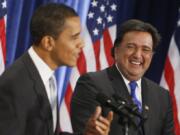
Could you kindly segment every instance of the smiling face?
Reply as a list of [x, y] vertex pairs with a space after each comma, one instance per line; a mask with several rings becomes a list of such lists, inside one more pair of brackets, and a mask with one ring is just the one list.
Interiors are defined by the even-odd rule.
[[153, 42], [151, 34], [147, 32], [136, 31], [132, 31], [126, 33], [123, 38], [122, 41], [119, 46], [115, 48], [115, 52], [114, 54], [117, 65], [122, 74], [130, 81], [135, 80], [139, 80], [144, 74], [149, 67], [152, 59], [153, 53]]
[[81, 28], [80, 24], [80, 20], [79, 17], [71, 17], [66, 19], [65, 24], [63, 30], [57, 38], [58, 39], [54, 39], [54, 46], [52, 51], [51, 52], [51, 58], [54, 63], [57, 67], [64, 65], [69, 66], [75, 66], [77, 62], [78, 56], [79, 58], [79, 53], [81, 52], [83, 45], [84, 47], [83, 41], [80, 36]]

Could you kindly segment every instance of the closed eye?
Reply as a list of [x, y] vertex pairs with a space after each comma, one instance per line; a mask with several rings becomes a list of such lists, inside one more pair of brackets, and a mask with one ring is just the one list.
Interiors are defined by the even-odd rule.
[[81, 33], [75, 33], [77, 34], [73, 34], [72, 37], [74, 39], [75, 39], [79, 38], [80, 34]]

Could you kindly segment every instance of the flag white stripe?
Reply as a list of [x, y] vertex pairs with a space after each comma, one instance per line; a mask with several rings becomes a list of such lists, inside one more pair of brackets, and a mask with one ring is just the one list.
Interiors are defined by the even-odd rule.
[[114, 25], [110, 27], [109, 30], [110, 36], [113, 44], [114, 42], [116, 37], [117, 25]]
[[0, 76], [2, 74], [5, 69], [4, 58], [2, 48], [2, 43], [0, 39]]
[[95, 59], [96, 60], [94, 52], [93, 44], [91, 39], [89, 35], [89, 33], [87, 29], [87, 27], [85, 27], [84, 32], [85, 33], [82, 33], [85, 43], [85, 47], [83, 49], [84, 54], [86, 61], [87, 72], [92, 71], [96, 71], [96, 63]]
[[165, 81], [164, 70], [163, 72], [161, 80], [160, 85], [161, 86], [166, 89], [169, 90], [169, 86], [167, 84], [166, 79]]
[[65, 103], [63, 99], [63, 101], [61, 105], [59, 116], [60, 116], [60, 125], [62, 130], [65, 131], [72, 133], [73, 132], [72, 127], [70, 123], [71, 123], [69, 113], [68, 111]]
[[174, 73], [174, 78], [175, 84], [174, 89], [174, 93], [176, 101], [178, 114], [178, 119], [180, 122], [180, 90], [179, 92], [180, 88], [180, 82], [179, 84], [180, 75], [180, 54], [177, 47], [174, 39], [174, 35], [173, 35], [170, 45], [168, 55], [170, 59], [170, 62], [172, 66]]
[[[172, 67], [174, 74], [173, 73], [174, 77], [174, 95], [176, 103], [178, 119], [179, 123], [180, 121], [180, 91], [179, 93], [180, 87], [179, 79], [180, 75], [180, 55], [179, 48], [178, 50], [174, 37], [174, 33], [173, 36], [172, 36], [168, 52], [168, 57]], [[165, 74], [164, 71], [161, 79], [160, 85], [168, 89], [169, 89], [169, 87], [166, 81], [166, 79], [164, 75]]]
[[70, 83], [72, 90], [73, 92], [74, 90], [75, 86], [78, 79], [80, 75], [78, 70], [77, 67], [75, 67], [72, 69], [72, 73], [70, 77]]
[[103, 69], [108, 66], [108, 64], [105, 53], [104, 48], [105, 50], [103, 43], [103, 41], [104, 43], [103, 38], [100, 39], [100, 45], [101, 43], [100, 48], [100, 65], [101, 69]]
[[174, 39], [174, 35], [173, 35], [170, 45], [168, 55], [169, 57], [174, 70], [174, 71], [179, 70], [180, 72], [179, 67], [180, 69], [180, 61], [179, 57], [180, 59], [180, 54], [177, 47]]

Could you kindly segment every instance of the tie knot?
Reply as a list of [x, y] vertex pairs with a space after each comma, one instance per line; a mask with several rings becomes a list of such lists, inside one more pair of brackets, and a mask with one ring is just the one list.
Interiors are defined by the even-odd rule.
[[131, 81], [129, 84], [131, 91], [131, 93], [134, 93], [137, 85], [136, 81]]

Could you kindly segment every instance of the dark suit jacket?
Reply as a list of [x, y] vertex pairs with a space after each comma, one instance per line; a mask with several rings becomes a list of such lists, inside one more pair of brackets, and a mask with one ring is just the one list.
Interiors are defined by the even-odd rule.
[[[28, 53], [26, 53], [21, 57], [10, 67], [6, 70], [0, 78], [0, 135], [54, 135], [53, 131], [52, 116], [50, 104], [46, 92], [45, 87], [35, 66]], [[63, 134], [68, 135], [68, 133], [60, 133]]]
[[[120, 74], [115, 66], [106, 69], [98, 72], [86, 74], [80, 77], [77, 83], [72, 99], [71, 105], [72, 123], [74, 131], [78, 131], [78, 132], [83, 130], [88, 118], [94, 113], [95, 107], [99, 104], [96, 99], [96, 94], [100, 92], [110, 97], [115, 94], [126, 99], [130, 103], [132, 103], [132, 100], [125, 84]], [[168, 91], [160, 87], [156, 84], [146, 78], [142, 78], [142, 100], [143, 106], [146, 105], [149, 107], [149, 111], [146, 113], [148, 117], [142, 127], [138, 128], [132, 124], [129, 124], [129, 135], [139, 135], [144, 133], [146, 135], [174, 135], [173, 120], [172, 108], [169, 93]], [[110, 135], [123, 135], [124, 133], [123, 129], [124, 125], [121, 119], [119, 121], [119, 116], [115, 113], [111, 126]], [[103, 114], [106, 115], [108, 110], [108, 107], [103, 107]], [[142, 112], [145, 113], [145, 110]]]

